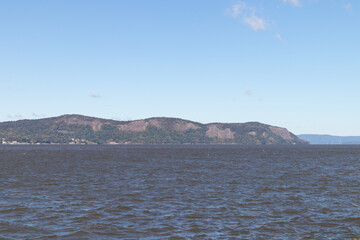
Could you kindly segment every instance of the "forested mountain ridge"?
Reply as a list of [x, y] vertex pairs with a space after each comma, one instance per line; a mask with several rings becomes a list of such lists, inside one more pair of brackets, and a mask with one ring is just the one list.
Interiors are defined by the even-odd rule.
[[57, 117], [47, 118], [35, 120], [24, 120], [5, 122], [0, 123], [0, 143], [6, 144], [17, 143], [26, 143], [35, 144], [39, 143], [76, 144], [307, 144], [307, 142], [302, 140], [284, 128], [272, 126], [256, 122], [240, 123], [214, 123], [204, 124], [176, 118], [168, 118], [162, 117], [131, 121], [120, 121], [77, 115], [65, 115]]

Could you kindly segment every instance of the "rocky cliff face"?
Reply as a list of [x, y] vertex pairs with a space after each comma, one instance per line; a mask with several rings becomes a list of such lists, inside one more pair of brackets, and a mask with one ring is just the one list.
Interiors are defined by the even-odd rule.
[[235, 133], [229, 128], [225, 128], [222, 126], [218, 126], [221, 124], [208, 124], [207, 127], [206, 136], [211, 138], [226, 139], [234, 139], [234, 137]]
[[119, 121], [76, 115], [62, 115], [64, 116], [35, 120], [24, 120], [13, 122], [8, 122], [0, 123], [0, 138], [6, 143], [12, 142], [33, 143], [73, 143], [124, 144], [130, 143], [139, 144], [155, 144], [159, 143], [176, 144], [306, 144], [307, 142], [301, 140], [284, 128], [276, 127], [254, 122], [250, 123], [217, 123], [203, 124], [186, 120], [174, 118], [154, 118], [132, 121]]

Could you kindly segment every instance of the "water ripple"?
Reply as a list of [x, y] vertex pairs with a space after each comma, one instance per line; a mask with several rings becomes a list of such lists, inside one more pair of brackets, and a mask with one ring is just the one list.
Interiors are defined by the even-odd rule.
[[358, 175], [360, 168], [360, 146], [354, 146], [197, 146], [0, 146], [0, 239], [207, 239], [346, 239], [360, 235], [360, 179]]

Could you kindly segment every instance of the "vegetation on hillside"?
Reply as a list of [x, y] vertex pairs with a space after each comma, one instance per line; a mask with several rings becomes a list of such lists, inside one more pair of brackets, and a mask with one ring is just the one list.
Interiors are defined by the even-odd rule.
[[33, 120], [23, 120], [12, 122], [6, 122], [0, 123], [0, 143], [26, 143], [35, 144], [39, 143], [78, 144], [127, 144], [131, 143], [136, 144], [304, 144], [305, 142], [299, 139], [294, 135], [289, 133], [293, 139], [285, 139], [271, 131], [268, 125], [258, 123], [230, 124], [213, 124], [218, 132], [226, 130], [232, 134], [232, 137], [211, 137], [206, 133], [209, 129], [209, 124], [204, 124], [196, 123], [180, 119], [168, 118], [156, 118], [141, 120], [143, 125], [145, 126], [143, 130], [134, 129], [126, 130], [120, 130], [122, 126], [132, 126], [133, 122], [124, 122], [94, 118], [77, 115], [66, 115], [61, 117]]

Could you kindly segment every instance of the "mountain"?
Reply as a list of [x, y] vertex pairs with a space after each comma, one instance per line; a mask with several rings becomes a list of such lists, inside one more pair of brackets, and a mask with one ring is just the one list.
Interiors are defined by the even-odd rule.
[[5, 143], [29, 143], [33, 144], [42, 143], [75, 144], [167, 144], [305, 144], [308, 142], [301, 140], [284, 128], [267, 125], [256, 122], [240, 123], [214, 123], [204, 124], [176, 118], [150, 118], [141, 120], [129, 121], [118, 121], [91, 117], [79, 115], [65, 115], [57, 117], [40, 119], [36, 120], [23, 120], [0, 123], [0, 142]]
[[303, 135], [298, 135], [299, 138], [303, 140], [307, 141], [311, 144], [360, 144], [360, 136], [337, 136], [327, 135], [307, 134], [301, 134]]

